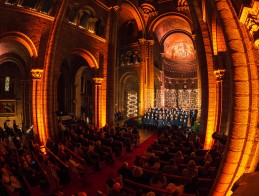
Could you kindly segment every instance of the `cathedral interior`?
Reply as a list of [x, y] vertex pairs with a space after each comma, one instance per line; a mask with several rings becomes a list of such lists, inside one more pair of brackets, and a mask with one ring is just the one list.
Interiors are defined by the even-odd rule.
[[27, 129], [33, 124], [35, 139], [44, 144], [48, 138], [57, 136], [58, 113], [71, 114], [79, 118], [85, 118], [99, 128], [107, 124], [115, 124], [115, 113], [121, 113], [127, 118], [143, 114], [150, 108], [165, 108], [180, 107], [186, 110], [197, 110], [201, 137], [204, 143], [204, 149], [210, 149], [213, 144], [212, 134], [216, 132], [228, 137], [225, 151], [218, 173], [211, 191], [211, 195], [230, 195], [234, 182], [245, 173], [255, 172], [259, 158], [258, 97], [259, 37], [259, 0], [253, 0], [0, 0], [0, 127], [7, 119], [13, 121]]

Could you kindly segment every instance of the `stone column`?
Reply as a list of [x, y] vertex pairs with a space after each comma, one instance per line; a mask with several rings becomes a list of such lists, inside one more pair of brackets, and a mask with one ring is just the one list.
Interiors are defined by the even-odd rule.
[[153, 49], [154, 44], [154, 40], [148, 40], [148, 57], [147, 62], [148, 60], [147, 71], [148, 69], [147, 76], [147, 87], [149, 95], [150, 100], [149, 101], [149, 105], [147, 105], [148, 108], [151, 107], [153, 108], [154, 106], [154, 84], [155, 80], [154, 71], [154, 54], [153, 56], [154, 47]]
[[32, 69], [31, 71], [33, 84], [32, 85], [32, 109], [33, 125], [34, 135], [36, 142], [38, 142], [42, 144], [46, 139], [46, 132], [44, 132], [43, 120], [42, 111], [42, 104], [41, 100], [42, 96], [42, 90], [41, 86], [42, 82], [42, 77], [43, 69]]
[[95, 77], [97, 78], [93, 78], [94, 82], [94, 108], [93, 121], [95, 125], [99, 128], [102, 126], [102, 121], [101, 116], [102, 110], [101, 112], [102, 106], [102, 88], [101, 84], [103, 80], [103, 78], [99, 78]]
[[139, 100], [139, 114], [142, 115], [144, 114], [145, 110], [145, 103], [146, 85], [146, 50], [146, 40], [144, 38], [140, 38], [142, 39], [139, 39], [140, 47], [140, 53], [141, 61], [139, 65]]
[[164, 69], [164, 62], [163, 64], [164, 53], [161, 53], [161, 63], [162, 61], [161, 70], [161, 83], [162, 81], [161, 90], [161, 96], [160, 94], [161, 98], [161, 107], [164, 107], [165, 105], [165, 84]]
[[21, 120], [22, 126], [28, 127], [29, 124], [28, 117], [29, 116], [31, 112], [29, 110], [28, 112], [27, 102], [29, 101], [28, 98], [30, 98], [26, 96], [28, 91], [29, 85], [28, 87], [28, 82], [27, 80], [23, 80], [21, 81], [22, 87], [22, 107]]
[[120, 8], [119, 6], [114, 6], [111, 10], [109, 14], [110, 14], [109, 27], [107, 28], [110, 28], [109, 35], [109, 45], [108, 66], [107, 81], [109, 81], [107, 84], [107, 89], [109, 89], [109, 96], [107, 96], [107, 121], [110, 125], [114, 122], [115, 118], [114, 113], [115, 115], [115, 105], [118, 105], [118, 93], [116, 90], [118, 87], [117, 76], [118, 78], [117, 71], [117, 60], [117, 40], [118, 34], [117, 36], [118, 16]]
[[[67, 9], [68, 1], [69, 0], [61, 0], [60, 3], [56, 16], [49, 34], [46, 50], [45, 54], [44, 65], [37, 65], [44, 67], [44, 71], [41, 84], [42, 95], [39, 97], [41, 100], [42, 107], [40, 110], [38, 109], [41, 114], [41, 119], [43, 123], [42, 129], [48, 137], [50, 131], [55, 131], [57, 127], [57, 123], [56, 125], [55, 122], [54, 118], [56, 118], [54, 100], [54, 93], [55, 89], [54, 84], [55, 75], [54, 71], [55, 66], [55, 58], [58, 39], [61, 27], [62, 22]], [[43, 143], [45, 144], [47, 138], [43, 138]]]
[[215, 70], [214, 73], [216, 75], [217, 83], [217, 116], [215, 116], [217, 124], [216, 122], [216, 129], [215, 127], [216, 132], [221, 133], [221, 129], [220, 131], [221, 126], [222, 110], [222, 99], [223, 101], [222, 96], [223, 98], [222, 83], [223, 79], [222, 79], [224, 75], [225, 71], [224, 69], [217, 69], [219, 70]]

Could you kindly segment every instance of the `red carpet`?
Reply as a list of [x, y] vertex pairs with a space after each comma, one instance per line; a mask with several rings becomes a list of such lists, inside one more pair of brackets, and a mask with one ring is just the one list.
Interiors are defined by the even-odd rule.
[[70, 196], [78, 192], [82, 191], [86, 192], [88, 196], [96, 196], [96, 191], [99, 190], [105, 192], [105, 183], [108, 177], [112, 175], [112, 176], [116, 176], [118, 168], [119, 168], [124, 161], [128, 162], [130, 167], [132, 166], [135, 159], [135, 156], [139, 154], [142, 155], [145, 151], [151, 144], [155, 138], [157, 138], [156, 134], [153, 134], [137, 148], [135, 148], [133, 152], [131, 152], [127, 153], [120, 157], [116, 159], [113, 165], [107, 165], [103, 167], [101, 171], [97, 172], [89, 171], [89, 173], [83, 178], [85, 179], [77, 180], [72, 180], [72, 182], [68, 185], [64, 187], [64, 195], [66, 196]]

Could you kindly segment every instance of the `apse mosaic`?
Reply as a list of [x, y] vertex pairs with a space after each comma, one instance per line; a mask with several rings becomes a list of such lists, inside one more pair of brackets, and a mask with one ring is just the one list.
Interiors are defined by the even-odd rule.
[[169, 59], [174, 60], [194, 60], [195, 58], [195, 52], [192, 40], [191, 41], [190, 37], [183, 33], [175, 33], [170, 35], [169, 35], [164, 42], [164, 56]]

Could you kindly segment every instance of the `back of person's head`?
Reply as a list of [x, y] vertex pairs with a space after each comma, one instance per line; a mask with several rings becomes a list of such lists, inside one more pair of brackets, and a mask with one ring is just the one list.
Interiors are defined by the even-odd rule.
[[164, 149], [163, 149], [165, 153], [168, 153], [169, 151], [168, 147], [164, 147]]
[[126, 169], [128, 168], [128, 162], [123, 162], [121, 168]]
[[188, 162], [188, 168], [195, 168], [196, 166], [196, 165], [195, 161], [191, 160]]
[[139, 177], [143, 175], [143, 171], [141, 167], [135, 167], [132, 172], [132, 175], [135, 177]]
[[182, 157], [182, 152], [181, 151], [177, 151], [176, 155], [174, 156], [178, 158], [181, 157]]
[[207, 168], [210, 167], [210, 161], [205, 161], [204, 166], [205, 167]]
[[169, 164], [170, 166], [174, 166], [175, 164], [175, 160], [173, 158], [169, 160]]
[[121, 190], [121, 184], [119, 182], [115, 182], [113, 186], [113, 190], [116, 192], [120, 192]]
[[78, 196], [87, 196], [86, 192], [79, 192], [75, 195]]
[[174, 142], [170, 142], [169, 145], [169, 147], [174, 147]]
[[151, 166], [154, 166], [156, 162], [156, 157], [154, 156], [150, 156], [148, 160], [148, 164]]
[[150, 147], [148, 147], [147, 150], [147, 152], [151, 153], [152, 152], [152, 148]]
[[97, 142], [96, 140], [96, 145], [100, 146], [101, 145], [101, 141], [99, 139]]
[[151, 191], [147, 193], [146, 196], [155, 196], [156, 194], [152, 191]]
[[158, 144], [158, 140], [156, 138], [153, 142], [153, 144]]

